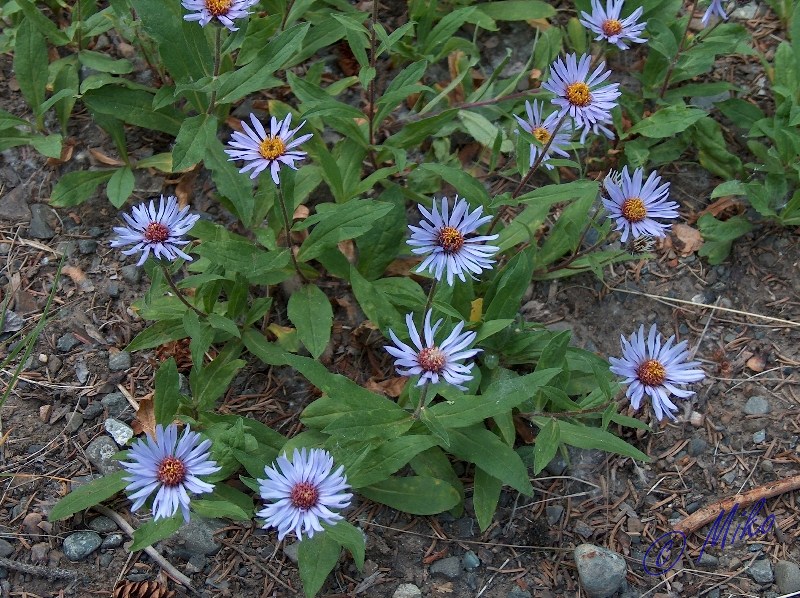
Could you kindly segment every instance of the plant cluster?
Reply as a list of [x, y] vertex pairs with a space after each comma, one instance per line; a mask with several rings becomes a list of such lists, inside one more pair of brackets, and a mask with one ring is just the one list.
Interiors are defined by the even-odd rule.
[[[0, 111], [0, 148], [29, 144], [48, 157], [62, 158], [74, 110], [86, 111], [118, 150], [119, 165], [65, 173], [52, 190], [51, 206], [83, 203], [103, 184], [110, 203], [121, 208], [134, 194], [136, 169], [208, 172], [217, 202], [238, 219], [242, 235], [193, 213], [174, 196], [151, 198], [124, 215], [111, 246], [120, 248], [150, 275], [150, 290], [134, 306], [150, 324], [127, 348], [138, 352], [188, 337], [192, 363], [187, 394], [183, 394], [175, 359], [164, 360], [154, 377], [154, 429], [121, 455], [123, 470], [68, 494], [50, 514], [59, 520], [125, 489], [136, 511], [152, 500], [153, 520], [139, 527], [132, 550], [171, 535], [192, 514], [250, 520], [301, 540], [298, 565], [307, 595], [316, 594], [345, 547], [362, 566], [365, 537], [341, 515], [356, 495], [417, 515], [462, 511], [469, 490], [480, 529], [490, 526], [503, 485], [530, 496], [530, 469], [535, 476], [564, 447], [597, 448], [644, 461], [649, 457], [617, 436], [611, 426], [649, 427], [621, 413], [616, 398], [622, 383], [635, 410], [648, 395], [657, 419], [677, 417], [670, 397], [687, 398], [703, 375], [684, 341], [663, 340], [655, 325], [622, 338], [623, 357], [607, 360], [569, 344], [569, 335], [520, 318], [519, 308], [530, 282], [594, 272], [616, 262], [647, 257], [642, 250], [666, 235], [680, 208], [656, 169], [693, 152], [709, 172], [729, 179], [714, 194], [743, 194], [760, 214], [786, 225], [798, 223], [798, 145], [799, 34], [779, 46], [772, 72], [777, 107], [770, 117], [745, 99], [730, 97], [707, 110], [700, 100], [740, 89], [707, 77], [719, 55], [754, 53], [743, 26], [730, 22], [721, 0], [711, 0], [697, 35], [690, 34], [693, 9], [682, 13], [680, 0], [646, 0], [634, 7], [619, 0], [579, 2], [571, 19], [538, 0], [505, 0], [480, 3], [408, 0], [406, 23], [387, 31], [377, 1], [366, 13], [341, 0], [112, 0], [108, 3], [13, 0], [3, 4], [1, 45], [14, 50], [14, 70], [33, 120]], [[319, 360], [331, 341], [334, 314], [323, 281], [347, 285], [367, 319], [383, 334], [399, 375], [411, 378], [396, 401], [328, 370]], [[255, 419], [214, 410], [250, 354], [266, 365], [292, 367], [322, 393], [302, 410], [303, 432], [289, 439]], [[534, 24], [524, 67], [509, 70], [511, 51], [488, 71], [479, 39], [525, 22]], [[723, 259], [732, 238], [751, 225], [742, 217], [722, 220], [701, 218], [710, 259]], [[745, 164], [729, 150], [716, 111], [749, 130], [748, 147], [762, 164]], [[131, 126], [157, 131], [172, 141], [169, 151], [142, 156], [129, 149]], [[641, 52], [643, 68], [622, 85], [603, 58]], [[102, 33], [137, 49], [135, 57], [117, 57], [90, 49]], [[330, 52], [334, 48], [351, 56], [350, 73], [331, 78]], [[386, 275], [390, 263], [417, 255], [422, 260], [404, 275]], [[452, 467], [455, 460], [469, 463], [473, 486], [467, 489]], [[472, 139], [479, 148], [475, 159], [459, 157], [459, 139]], [[518, 443], [518, 425], [536, 429], [534, 446]], [[273, 289], [290, 279], [298, 285], [284, 304]], [[274, 312], [285, 311], [293, 329], [275, 325]], [[591, 159], [599, 167], [601, 183], [586, 177]], [[147, 78], [132, 76], [145, 62]], [[224, 483], [238, 476], [244, 487]], [[444, 64], [450, 80], [438, 80]]]

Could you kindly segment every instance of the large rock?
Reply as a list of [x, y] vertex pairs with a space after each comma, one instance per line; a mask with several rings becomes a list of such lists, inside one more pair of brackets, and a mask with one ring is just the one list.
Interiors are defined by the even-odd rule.
[[574, 557], [577, 567], [581, 584], [590, 598], [608, 598], [619, 590], [625, 580], [627, 569], [624, 558], [617, 553], [608, 549], [590, 544], [581, 544], [574, 549]]
[[102, 540], [99, 534], [93, 531], [80, 531], [70, 535], [64, 540], [63, 547], [63, 551], [67, 558], [73, 562], [83, 560], [100, 547]]
[[781, 594], [790, 594], [800, 592], [800, 566], [793, 562], [781, 560], [776, 563], [774, 569], [774, 574], [775, 582]]

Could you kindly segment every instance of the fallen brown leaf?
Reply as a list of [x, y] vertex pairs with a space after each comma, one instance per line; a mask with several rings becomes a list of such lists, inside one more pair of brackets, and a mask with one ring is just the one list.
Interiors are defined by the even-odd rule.
[[684, 257], [691, 255], [700, 249], [703, 244], [702, 236], [698, 230], [690, 226], [680, 223], [673, 225], [670, 236], [672, 242], [672, 246], [678, 254]]
[[747, 360], [746, 365], [747, 368], [757, 373], [763, 372], [766, 366], [765, 360], [763, 356], [757, 354]]
[[365, 386], [367, 389], [377, 393], [382, 393], [390, 397], [395, 398], [399, 397], [408, 379], [405, 377], [394, 377], [381, 381], [376, 381], [373, 377], [366, 381]]
[[90, 148], [89, 152], [94, 159], [103, 164], [111, 166], [123, 166], [126, 164], [124, 162], [118, 159], [109, 156], [98, 150], [94, 148]]
[[94, 290], [94, 286], [81, 269], [75, 266], [64, 266], [62, 269], [62, 273], [66, 274], [76, 285], [82, 292], [90, 292]]
[[132, 423], [132, 428], [137, 435], [143, 432], [155, 438], [156, 420], [154, 410], [153, 393], [149, 393], [138, 400], [138, 407], [135, 418]]

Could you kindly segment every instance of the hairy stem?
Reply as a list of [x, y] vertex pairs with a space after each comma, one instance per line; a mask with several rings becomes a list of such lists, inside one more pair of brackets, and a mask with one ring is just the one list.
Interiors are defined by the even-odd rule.
[[433, 282], [429, 291], [425, 307], [423, 311], [423, 318], [428, 311], [431, 307], [433, 299], [438, 283], [438, 279], [434, 278]]
[[285, 235], [286, 235], [286, 244], [295, 269], [300, 278], [305, 282], [309, 281], [302, 272], [300, 268], [293, 250], [291, 239], [291, 224], [282, 189], [279, 185], [278, 192], [279, 203], [283, 219]]
[[202, 318], [206, 318], [206, 314], [187, 301], [186, 299], [176, 285], [166, 265], [163, 261], [159, 261], [166, 280], [176, 297], [186, 306]]
[[426, 382], [423, 387], [420, 396], [419, 402], [417, 407], [413, 415], [413, 419], [418, 419], [419, 415], [425, 404], [425, 401], [430, 383]]
[[678, 49], [667, 70], [663, 84], [659, 93], [659, 99], [663, 99], [664, 95], [666, 91], [671, 77], [678, 60], [685, 48], [687, 38], [689, 29], [697, 4], [697, 0], [694, 0], [688, 14], [687, 22]]
[[294, 3], [294, 0], [289, 0], [286, 7], [286, 10], [283, 16], [279, 32], [282, 32], [285, 28], [289, 15]]
[[[375, 137], [375, 112], [376, 79], [377, 73], [375, 72], [368, 86], [368, 131], [370, 149], [369, 150], [370, 160], [374, 169], [378, 170], [377, 161], [374, 149]], [[371, 21], [370, 28], [371, 32], [370, 37], [370, 67], [375, 70], [377, 61], [376, 44], [376, 33], [375, 26], [377, 22], [378, 6], [378, 0], [373, 0]]]
[[[214, 62], [213, 71], [213, 77], [215, 81], [218, 78], [221, 64], [221, 40], [222, 26], [215, 26]], [[207, 114], [212, 114], [216, 104], [217, 91], [215, 87], [211, 93]]]

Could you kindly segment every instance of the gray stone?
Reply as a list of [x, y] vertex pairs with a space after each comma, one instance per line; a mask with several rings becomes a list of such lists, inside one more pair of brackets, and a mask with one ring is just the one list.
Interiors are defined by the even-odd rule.
[[736, 478], [737, 474], [735, 470], [733, 470], [723, 475], [721, 479], [727, 484], [729, 485], [733, 483], [733, 482]]
[[64, 352], [70, 351], [80, 343], [71, 333], [66, 333], [57, 340], [56, 347], [59, 351]]
[[120, 268], [120, 273], [123, 279], [127, 282], [133, 284], [138, 284], [140, 281], [142, 276], [142, 272], [141, 268], [135, 265], [127, 265]]
[[559, 452], [545, 467], [545, 468], [550, 474], [555, 476], [562, 475], [567, 468], [568, 464], [566, 460]]
[[4, 539], [0, 539], [0, 557], [8, 558], [13, 554], [14, 550], [13, 545]]
[[134, 433], [131, 427], [124, 423], [114, 418], [108, 418], [104, 423], [104, 428], [112, 437], [119, 447], [123, 447], [133, 438]]
[[9, 220], [16, 224], [26, 223], [30, 221], [32, 215], [31, 210], [27, 204], [27, 194], [23, 186], [18, 186], [13, 189], [5, 193], [0, 204], [0, 219]]
[[77, 413], [72, 413], [67, 424], [66, 425], [64, 430], [66, 434], [70, 435], [75, 433], [82, 426], [84, 422], [84, 418], [81, 414], [76, 412]]
[[189, 573], [198, 573], [204, 570], [207, 565], [207, 558], [203, 555], [194, 554], [190, 558], [185, 566], [185, 570]]
[[[112, 552], [108, 551], [109, 552], [104, 552], [100, 555], [99, 560], [99, 564], [101, 568], [108, 568], [113, 560], [114, 556]], [[101, 544], [101, 549], [105, 547]]]
[[100, 547], [102, 540], [99, 534], [93, 531], [80, 531], [69, 535], [65, 539], [63, 545], [63, 551], [67, 558], [73, 562], [83, 560]]
[[581, 520], [577, 520], [574, 525], [573, 528], [575, 532], [585, 539], [588, 539], [593, 533], [593, 528]]
[[796, 592], [800, 592], [800, 566], [793, 562], [781, 560], [775, 564], [774, 571], [775, 582], [781, 594], [788, 594]]
[[75, 365], [75, 369], [76, 377], [81, 384], [85, 383], [88, 380], [89, 372], [85, 359], [82, 358], [77, 361]]
[[758, 10], [758, 5], [755, 1], [736, 8], [732, 11], [730, 16], [738, 20], [750, 20], [754, 18]]
[[118, 528], [117, 524], [111, 519], [105, 516], [99, 516], [89, 521], [88, 526], [90, 529], [99, 533], [110, 533], [116, 531]]
[[441, 559], [433, 563], [430, 567], [430, 574], [440, 574], [450, 579], [454, 579], [460, 576], [462, 571], [461, 560], [457, 557], [454, 556]]
[[555, 505], [546, 507], [546, 516], [548, 523], [552, 526], [557, 525], [560, 520], [562, 516], [564, 511], [564, 507], [559, 505]]
[[83, 414], [84, 420], [90, 420], [95, 418], [102, 414], [104, 410], [104, 406], [99, 402], [92, 402], [85, 408]]
[[622, 585], [625, 580], [627, 568], [624, 558], [616, 552], [590, 544], [582, 544], [574, 549], [574, 558], [576, 563], [581, 584], [590, 598], [606, 598], [614, 594]]
[[704, 453], [708, 446], [707, 442], [701, 437], [696, 436], [691, 439], [687, 448], [688, 454], [693, 457], [698, 457]]
[[392, 598], [421, 598], [422, 594], [420, 588], [413, 584], [409, 583], [404, 583], [397, 587], [395, 591], [392, 596]]
[[115, 298], [119, 297], [121, 291], [119, 283], [116, 281], [109, 281], [106, 287], [106, 292], [110, 298]]
[[116, 353], [112, 353], [109, 355], [108, 366], [110, 371], [115, 372], [128, 370], [131, 366], [131, 354], [126, 351], [120, 351]]
[[31, 216], [28, 233], [31, 237], [39, 239], [49, 239], [55, 237], [55, 232], [53, 228], [58, 221], [54, 211], [46, 205], [38, 203], [30, 206]]
[[120, 470], [119, 462], [112, 458], [117, 453], [119, 449], [112, 439], [106, 436], [100, 436], [91, 442], [86, 449], [86, 455], [90, 462], [104, 475]]
[[25, 322], [23, 318], [14, 311], [8, 310], [6, 312], [5, 317], [3, 322], [2, 333], [17, 332], [23, 328]]
[[60, 371], [63, 365], [63, 360], [59, 357], [55, 355], [48, 356], [47, 369], [50, 374], [54, 376]]
[[755, 444], [763, 443], [766, 439], [766, 431], [762, 429], [754, 433], [752, 437]]
[[30, 558], [32, 563], [38, 565], [46, 564], [48, 560], [48, 554], [50, 550], [49, 544], [45, 542], [40, 542], [31, 546]]
[[124, 541], [124, 535], [121, 533], [112, 533], [102, 540], [101, 548], [106, 549], [111, 549], [116, 548], [122, 545]]
[[473, 551], [469, 550], [462, 556], [461, 561], [462, 565], [465, 570], [470, 571], [475, 569], [480, 566], [480, 560], [476, 554]]
[[298, 555], [300, 543], [296, 542], [291, 544], [285, 544], [283, 550], [284, 555], [293, 563], [296, 564], [298, 563]]
[[768, 559], [763, 559], [757, 560], [748, 568], [748, 573], [758, 584], [771, 584], [773, 581], [773, 573], [771, 565]]
[[73, 240], [64, 240], [66, 241], [61, 241], [57, 244], [56, 249], [57, 252], [68, 257], [72, 257], [78, 249], [77, 241]]
[[766, 398], [762, 396], [752, 396], [747, 401], [743, 409], [744, 413], [748, 415], [767, 415], [770, 411], [770, 406]]
[[210, 556], [215, 554], [221, 549], [221, 544], [215, 540], [213, 534], [218, 530], [225, 526], [223, 522], [195, 516], [189, 522], [184, 524], [172, 537], [170, 540], [183, 547], [191, 553]]
[[115, 418], [119, 418], [125, 411], [129, 409], [129, 405], [125, 396], [118, 392], [116, 393], [110, 393], [101, 399], [101, 404], [108, 409], [109, 415]]
[[12, 244], [3, 242], [4, 243], [0, 243], [0, 256], [4, 256], [9, 254], [11, 250], [11, 245]]
[[82, 239], [78, 241], [78, 246], [79, 252], [83, 255], [87, 255], [95, 253], [98, 245], [97, 241], [89, 239]]

